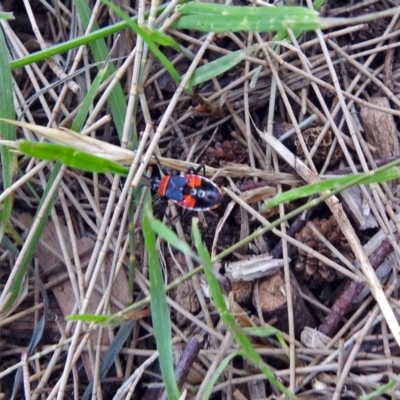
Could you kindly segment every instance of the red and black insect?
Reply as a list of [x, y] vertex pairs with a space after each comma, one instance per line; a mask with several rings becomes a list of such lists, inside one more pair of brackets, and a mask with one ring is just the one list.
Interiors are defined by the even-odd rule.
[[[156, 177], [151, 179], [150, 184], [151, 189], [155, 190], [162, 196], [174, 202], [183, 208], [196, 211], [205, 211], [217, 208], [221, 205], [223, 198], [220, 188], [213, 182], [209, 179], [196, 173], [189, 173], [189, 170], [188, 173], [183, 175], [168, 175], [168, 174], [161, 178]], [[200, 169], [205, 167], [201, 166]]]

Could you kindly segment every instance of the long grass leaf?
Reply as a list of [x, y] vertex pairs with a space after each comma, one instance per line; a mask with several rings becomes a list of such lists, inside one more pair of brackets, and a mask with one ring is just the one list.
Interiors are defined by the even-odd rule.
[[380, 384], [380, 387], [368, 394], [363, 396], [359, 397], [358, 400], [376, 400], [374, 399], [384, 398], [383, 394], [384, 396], [386, 393], [388, 397], [393, 397], [394, 399], [394, 394], [392, 390], [391, 389], [395, 388], [398, 384], [398, 378], [394, 379], [392, 379], [388, 382], [384, 384]]
[[199, 67], [196, 69], [190, 78], [185, 88], [191, 88], [201, 83], [209, 80], [231, 69], [243, 60], [246, 55], [256, 50], [259, 46], [252, 46], [251, 48], [244, 50], [239, 50], [231, 53], [227, 55], [221, 57], [209, 63]]
[[167, 301], [163, 276], [158, 256], [156, 245], [156, 238], [151, 226], [150, 222], [153, 218], [149, 203], [147, 203], [142, 226], [146, 249], [148, 253], [151, 300], [151, 309], [154, 332], [158, 350], [160, 366], [167, 394], [169, 399], [176, 400], [180, 398], [179, 390], [176, 383], [174, 371], [172, 348], [171, 327], [170, 314]]
[[[0, 105], [0, 118], [14, 119], [15, 117], [11, 71], [9, 67], [8, 51], [2, 29], [0, 29]], [[12, 183], [12, 179], [17, 166], [15, 154], [13, 154], [7, 146], [0, 146], [0, 152], [3, 190], [6, 190]], [[13, 199], [10, 195], [0, 206], [0, 244], [5, 232], [5, 227], [11, 215]], [[0, 121], [0, 138], [7, 140], [15, 140], [16, 136], [16, 127]]]
[[194, 255], [189, 245], [185, 242], [179, 239], [179, 237], [173, 231], [160, 221], [152, 217], [149, 222], [151, 228], [158, 236], [162, 238], [184, 254], [188, 255], [189, 257], [193, 257]]
[[193, 218], [192, 229], [192, 234], [195, 245], [204, 267], [204, 273], [208, 283], [212, 299], [225, 326], [231, 333], [236, 341], [242, 348], [242, 355], [256, 364], [271, 383], [273, 385], [290, 399], [294, 399], [295, 397], [288, 389], [279, 382], [272, 372], [263, 361], [252, 345], [249, 339], [238, 324], [233, 316], [228, 310], [226, 306], [222, 290], [213, 270], [212, 265], [211, 258], [208, 251], [202, 243], [200, 232], [197, 225], [197, 221]]
[[400, 171], [398, 167], [390, 167], [390, 168], [376, 172], [372, 171], [358, 174], [355, 174], [333, 178], [307, 185], [284, 192], [267, 201], [264, 208], [268, 209], [283, 203], [310, 196], [329, 190], [337, 189], [341, 187], [348, 187], [354, 184], [362, 184], [379, 183], [399, 178], [400, 176]]
[[[69, 147], [73, 147], [78, 150], [86, 152], [107, 159], [127, 164], [131, 164], [135, 153], [132, 151], [110, 143], [107, 143], [98, 139], [82, 135], [69, 129], [56, 129], [38, 125], [12, 120], [0, 119], [0, 120], [16, 126], [31, 130], [47, 139]], [[17, 143], [13, 141], [0, 141], [0, 143], [10, 147], [17, 148]]]
[[322, 26], [316, 11], [303, 7], [246, 7], [230, 6], [208, 3], [201, 3], [194, 2], [177, 6], [177, 10], [182, 16], [171, 26], [176, 29], [193, 29], [208, 32], [223, 32], [254, 31], [261, 32], [274, 31], [278, 31], [289, 28], [293, 29], [312, 30], [318, 29]]
[[8, 20], [12, 20], [15, 19], [13, 13], [5, 12], [0, 12], [0, 19]]
[[[16, 259], [19, 264], [18, 271], [11, 283], [11, 287], [8, 296], [8, 300], [4, 307], [3, 312], [10, 309], [18, 298], [23, 281], [24, 280], [31, 262], [34, 252], [36, 249], [39, 242], [53, 206], [55, 197], [54, 193], [55, 189], [53, 186], [60, 171], [62, 164], [60, 163], [56, 163], [50, 175], [44, 192], [39, 204], [35, 217], [34, 222], [39, 218], [39, 221], [35, 233], [25, 249], [24, 256], [22, 259]], [[48, 196], [52, 196], [49, 200]], [[25, 241], [24, 248], [26, 243]]]
[[166, 34], [156, 29], [145, 26], [141, 26], [142, 30], [145, 31], [149, 38], [156, 43], [163, 46], [168, 46], [173, 48], [180, 52], [182, 51], [180, 44], [169, 35]]
[[[10, 67], [12, 71], [30, 64], [42, 61], [52, 56], [62, 54], [80, 46], [85, 45], [97, 40], [110, 36], [127, 28], [128, 26], [124, 20], [115, 24], [97, 30], [85, 35], [70, 40], [66, 42], [62, 42], [49, 48], [42, 50], [21, 58], [10, 62]], [[157, 14], [161, 13], [168, 5], [168, 3], [158, 6]], [[131, 18], [134, 22], [138, 18], [135, 16]], [[148, 12], [144, 14], [147, 18]], [[188, 0], [181, 0], [180, 3]]]
[[109, 172], [124, 176], [128, 175], [128, 169], [121, 165], [112, 161], [84, 152], [74, 149], [74, 148], [52, 143], [40, 143], [25, 141], [18, 141], [17, 146], [18, 150], [22, 153], [39, 159], [51, 161], [58, 161], [68, 166], [89, 172], [102, 173]]
[[[124, 94], [119, 81], [109, 95], [108, 101], [111, 109], [113, 119], [119, 138], [122, 137], [124, 122], [127, 111], [127, 106]], [[108, 53], [108, 47], [103, 39], [99, 39], [99, 40], [88, 42], [94, 58], [96, 62], [103, 62], [107, 59]], [[84, 27], [87, 28], [92, 15], [92, 11], [87, 1], [77, 0], [75, 2], [80, 17]], [[105, 77], [107, 78], [115, 73], [115, 67], [113, 63], [109, 63]], [[99, 28], [96, 22], [93, 26], [93, 30], [98, 30]], [[136, 139], [134, 138], [134, 142], [136, 143]]]
[[[100, 366], [99, 375], [99, 379], [104, 379], [112, 366], [114, 365], [116, 358], [119, 355], [122, 348], [124, 346], [136, 323], [136, 321], [132, 321], [125, 324], [119, 329], [112, 342], [108, 348], [105, 354], [102, 362]], [[89, 383], [81, 399], [82, 400], [89, 400], [92, 396], [94, 380], [92, 379]]]
[[224, 358], [215, 371], [208, 383], [202, 397], [203, 400], [207, 400], [211, 397], [212, 391], [218, 379], [231, 361], [231, 360], [239, 354], [239, 352], [235, 352], [231, 354]]
[[[286, 40], [291, 41], [288, 33], [287, 29], [280, 31], [276, 33], [272, 40], [273, 41], [279, 41]], [[326, 1], [327, 0], [315, 0], [313, 3], [313, 9], [317, 11], [319, 10]], [[294, 35], [297, 39], [305, 30], [303, 29], [299, 29], [295, 28], [297, 29], [292, 29]]]

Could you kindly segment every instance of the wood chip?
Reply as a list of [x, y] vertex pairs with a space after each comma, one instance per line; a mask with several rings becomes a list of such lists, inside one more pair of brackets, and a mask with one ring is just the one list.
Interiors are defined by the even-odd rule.
[[[393, 115], [369, 108], [365, 107], [361, 107], [361, 111], [360, 111], [365, 133], [366, 140], [376, 148], [375, 155], [381, 158], [388, 157], [400, 154], [399, 141], [399, 134], [394, 120]], [[390, 109], [390, 104], [387, 97], [375, 97], [370, 99], [370, 102], [378, 106]]]

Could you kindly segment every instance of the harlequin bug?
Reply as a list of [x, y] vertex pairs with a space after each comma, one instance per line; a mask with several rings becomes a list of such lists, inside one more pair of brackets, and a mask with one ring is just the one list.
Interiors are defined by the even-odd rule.
[[222, 202], [223, 196], [219, 187], [209, 179], [203, 176], [188, 171], [188, 173], [183, 175], [168, 175], [168, 174], [161, 178], [156, 177], [151, 179], [150, 184], [151, 189], [155, 190], [162, 196], [174, 202], [183, 208], [196, 211], [205, 211], [217, 208]]

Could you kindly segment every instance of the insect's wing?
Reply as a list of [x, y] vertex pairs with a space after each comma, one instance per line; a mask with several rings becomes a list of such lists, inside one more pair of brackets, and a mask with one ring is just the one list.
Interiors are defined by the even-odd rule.
[[183, 200], [183, 189], [187, 184], [188, 180], [183, 176], [175, 175], [173, 176], [172, 176], [169, 182], [165, 195], [170, 200], [178, 202]]

